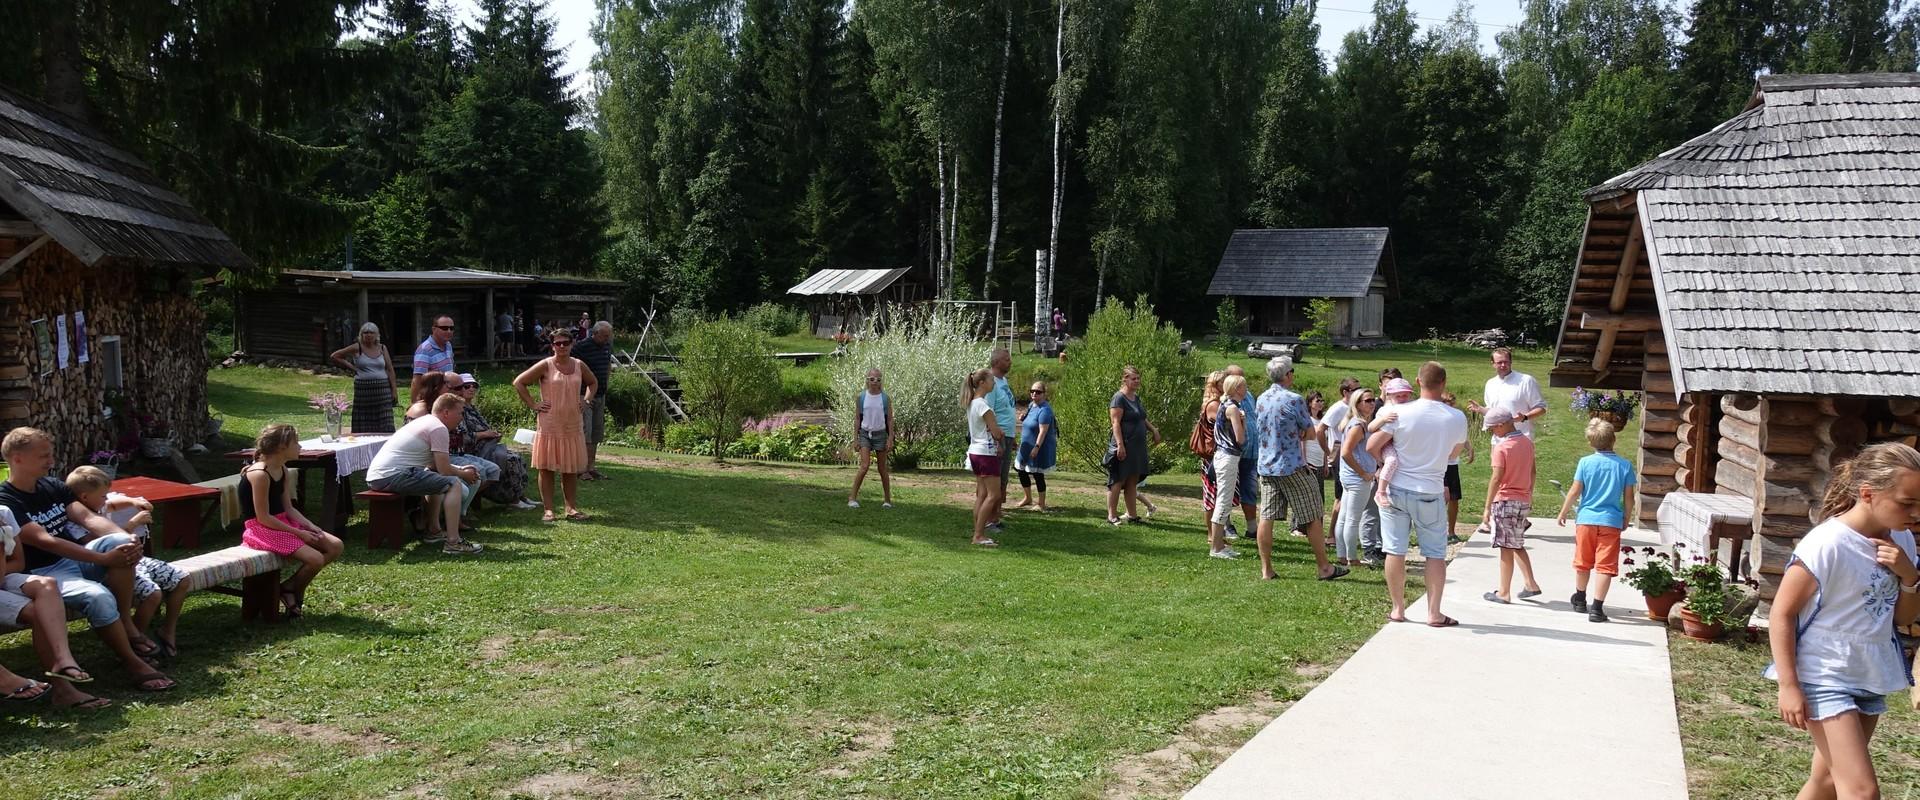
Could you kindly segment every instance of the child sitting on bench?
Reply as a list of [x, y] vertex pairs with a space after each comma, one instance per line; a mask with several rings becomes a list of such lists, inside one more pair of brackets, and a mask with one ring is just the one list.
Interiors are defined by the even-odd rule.
[[[187, 594], [180, 586], [186, 575], [167, 562], [151, 557], [142, 557], [134, 568], [134, 589], [131, 622], [135, 630], [145, 634], [149, 632], [157, 611], [164, 599], [166, 614], [159, 633], [150, 636], [158, 647], [157, 655], [166, 658], [177, 657], [177, 622]], [[149, 541], [152, 504], [145, 499], [110, 491], [112, 480], [104, 471], [90, 465], [76, 468], [66, 477], [66, 485], [80, 503], [94, 513], [106, 517], [122, 529], [133, 535], [145, 547]]]

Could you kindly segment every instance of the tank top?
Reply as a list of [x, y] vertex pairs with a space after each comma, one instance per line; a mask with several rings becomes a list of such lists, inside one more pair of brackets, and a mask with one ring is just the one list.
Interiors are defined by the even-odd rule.
[[1223, 454], [1231, 456], [1243, 456], [1244, 441], [1234, 441], [1231, 425], [1225, 420], [1224, 405], [1215, 411], [1214, 415], [1213, 436], [1216, 454]]
[[[255, 467], [251, 465], [242, 473], [243, 478], [239, 493], [239, 499], [243, 520], [256, 519], [256, 513], [251, 482], [244, 476], [249, 472], [267, 472], [264, 466]], [[286, 474], [283, 470], [280, 478], [276, 479], [268, 473], [270, 484], [268, 488], [268, 511], [270, 515], [278, 515], [285, 512], [284, 492]]]
[[386, 360], [384, 356], [368, 356], [362, 351], [356, 350], [354, 358], [356, 380], [371, 380], [386, 381]]

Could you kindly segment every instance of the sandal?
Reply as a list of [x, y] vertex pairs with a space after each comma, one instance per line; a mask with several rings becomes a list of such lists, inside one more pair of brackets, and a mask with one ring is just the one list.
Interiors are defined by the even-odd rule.
[[1339, 579], [1350, 574], [1350, 570], [1342, 566], [1335, 566], [1329, 574], [1317, 578], [1321, 581], [1331, 581]]
[[[168, 659], [177, 658], [179, 651], [174, 641], [159, 637], [153, 637], [153, 641], [161, 648], [162, 657]], [[302, 597], [300, 604], [302, 607], [304, 602]]]
[[565, 518], [570, 521], [578, 522], [582, 522], [590, 520], [590, 516], [577, 510], [566, 512]]
[[279, 592], [284, 614], [289, 618], [296, 618], [302, 616], [301, 603], [296, 592], [283, 588]]
[[92, 682], [94, 678], [77, 665], [64, 666], [44, 673], [46, 677], [65, 681], [71, 684], [79, 684]]
[[974, 545], [985, 548], [994, 548], [998, 547], [998, 543], [994, 539], [989, 538], [973, 542]]
[[176, 687], [177, 683], [164, 674], [156, 671], [133, 676], [136, 685], [141, 691], [156, 693], [170, 691]]
[[91, 697], [87, 700], [61, 706], [61, 708], [88, 711], [94, 711], [103, 709], [113, 705], [113, 701], [109, 699], [95, 696]]
[[137, 655], [145, 659], [158, 657], [160, 653], [159, 647], [144, 636], [130, 639], [129, 645]]
[[26, 678], [26, 683], [5, 694], [4, 699], [9, 702], [18, 702], [23, 703], [37, 700], [45, 696], [51, 689], [49, 684]]
[[1458, 620], [1444, 615], [1440, 621], [1431, 621], [1427, 623], [1430, 627], [1443, 628], [1456, 626], [1460, 624]]
[[1110, 525], [1118, 527], [1125, 524], [1124, 518], [1108, 517], [1107, 521]]
[[542, 522], [549, 524], [555, 523], [557, 519], [551, 511], [543, 513]]

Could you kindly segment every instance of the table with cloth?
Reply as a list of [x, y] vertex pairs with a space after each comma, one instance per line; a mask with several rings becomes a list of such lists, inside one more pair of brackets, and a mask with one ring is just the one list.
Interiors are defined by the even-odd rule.
[[1684, 544], [1688, 552], [1717, 560], [1719, 556], [1719, 543], [1729, 540], [1734, 544], [1728, 561], [1728, 573], [1736, 577], [1743, 574], [1742, 557], [1745, 543], [1751, 537], [1754, 502], [1751, 498], [1735, 494], [1701, 493], [1674, 491], [1666, 494], [1657, 511], [1656, 518], [1663, 545]]
[[[322, 486], [320, 515], [312, 521], [337, 535], [345, 528], [353, 510], [353, 495], [349, 483], [351, 476], [368, 468], [377, 453], [391, 437], [383, 434], [358, 434], [339, 437], [327, 443], [315, 438], [299, 442], [301, 451], [298, 457], [287, 462], [289, 467], [312, 471], [320, 476]], [[228, 455], [246, 461], [253, 460], [254, 451], [249, 448]]]

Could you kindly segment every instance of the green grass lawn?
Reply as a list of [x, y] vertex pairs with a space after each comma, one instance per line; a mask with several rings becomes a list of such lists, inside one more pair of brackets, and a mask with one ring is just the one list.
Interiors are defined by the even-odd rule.
[[[904, 475], [895, 510], [845, 508], [846, 468], [719, 466], [693, 459], [652, 459], [625, 452], [610, 482], [583, 485], [591, 523], [544, 526], [533, 512], [484, 512], [478, 558], [449, 558], [417, 545], [401, 552], [364, 550], [358, 521], [347, 533], [348, 557], [315, 584], [304, 619], [277, 626], [239, 626], [235, 600], [205, 593], [190, 600], [181, 630], [182, 657], [167, 667], [182, 688], [156, 697], [135, 693], [90, 637], [75, 636], [79, 656], [102, 679], [88, 687], [121, 703], [101, 714], [0, 710], [0, 782], [17, 798], [437, 796], [1094, 797], [1110, 789], [1112, 764], [1164, 746], [1194, 716], [1262, 694], [1294, 699], [1377, 629], [1384, 596], [1376, 573], [1337, 583], [1316, 582], [1304, 540], [1282, 537], [1279, 581], [1261, 584], [1251, 558], [1233, 564], [1204, 558], [1194, 477], [1169, 476], [1155, 485], [1164, 511], [1154, 524], [1114, 529], [1104, 524], [1098, 484], [1066, 477], [1053, 492], [1063, 515], [1015, 515], [999, 552], [967, 546], [969, 481], [957, 472]], [[212, 400], [237, 438], [273, 419], [318, 429], [319, 416], [302, 405], [307, 392], [345, 387], [347, 380], [241, 368], [212, 374]], [[22, 670], [34, 662], [26, 636], [0, 638], [0, 662]]]
[[[1739, 800], [1762, 797], [1792, 797], [1806, 778], [1813, 751], [1810, 736], [1778, 719], [1776, 683], [1760, 676], [1771, 659], [1764, 636], [1757, 643], [1731, 642], [1704, 644], [1673, 635], [1670, 642], [1675, 691], [1686, 755], [1690, 793], [1694, 800]], [[1920, 799], [1920, 715], [1913, 712], [1907, 691], [1889, 698], [1889, 712], [1881, 717], [1873, 741], [1872, 752], [1883, 795], [1888, 800]]]

